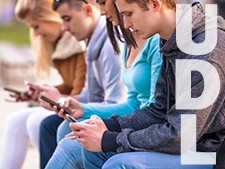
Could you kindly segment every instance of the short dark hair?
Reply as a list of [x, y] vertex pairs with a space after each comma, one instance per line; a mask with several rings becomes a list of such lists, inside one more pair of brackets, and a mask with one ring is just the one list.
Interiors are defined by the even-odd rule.
[[75, 9], [76, 11], [80, 11], [82, 7], [82, 3], [88, 3], [87, 0], [54, 0], [53, 5], [52, 4], [53, 10], [54, 10], [56, 11], [59, 7], [60, 6], [64, 3], [68, 3], [69, 7]]

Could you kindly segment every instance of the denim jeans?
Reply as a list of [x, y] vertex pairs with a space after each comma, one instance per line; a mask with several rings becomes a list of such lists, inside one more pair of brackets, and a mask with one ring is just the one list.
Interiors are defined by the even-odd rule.
[[47, 164], [45, 169], [83, 169], [83, 165], [82, 161], [81, 150], [82, 146], [80, 142], [79, 144], [76, 139], [67, 138], [63, 138], [59, 143], [53, 155]]
[[[59, 126], [57, 130], [57, 143], [59, 143], [61, 139], [62, 140], [65, 136], [65, 135], [70, 133], [72, 131], [70, 127], [69, 126], [70, 122], [71, 123], [70, 121], [64, 120]], [[80, 118], [76, 120], [80, 121], [79, 122], [86, 120], [85, 118]]]
[[43, 169], [44, 169], [49, 160], [54, 152], [57, 146], [56, 137], [57, 129], [60, 124], [64, 119], [60, 117], [56, 114], [55, 114], [48, 117], [43, 120], [40, 126], [40, 147], [40, 168]]
[[181, 165], [180, 162], [180, 155], [173, 155], [160, 153], [152, 152], [134, 152], [124, 153], [118, 154], [110, 152], [110, 153], [97, 152], [92, 152], [85, 150], [87, 149], [82, 148], [83, 163], [85, 168], [86, 169], [118, 169], [212, 169], [214, 165]]
[[[78, 143], [76, 139], [66, 138], [65, 139], [65, 135], [71, 132], [71, 128], [69, 127], [70, 121], [64, 120], [60, 125], [58, 128], [57, 133], [57, 140], [58, 144], [56, 149], [48, 163], [46, 167], [46, 169], [72, 169], [70, 168], [79, 169], [83, 169], [83, 166], [81, 152], [81, 147], [82, 147], [81, 143]], [[87, 120], [83, 118], [76, 119], [79, 121]]]

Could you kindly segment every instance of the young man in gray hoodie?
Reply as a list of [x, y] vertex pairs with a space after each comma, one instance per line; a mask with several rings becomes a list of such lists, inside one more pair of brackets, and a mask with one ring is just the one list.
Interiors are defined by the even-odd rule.
[[[224, 19], [220, 17], [216, 18], [217, 26], [205, 27], [205, 12], [202, 5], [198, 3], [193, 4], [192, 8], [176, 18], [176, 0], [116, 0], [119, 10], [123, 16], [125, 27], [130, 28], [141, 37], [145, 39], [159, 33], [161, 40], [160, 44], [163, 57], [163, 63], [156, 86], [155, 97], [155, 102], [144, 108], [135, 111], [131, 114], [120, 117], [114, 114], [110, 119], [103, 120], [95, 116], [83, 123], [74, 123], [70, 125], [78, 142], [81, 142], [83, 147], [84, 163], [85, 168], [89, 169], [102, 168], [106, 169], [131, 168], [186, 168], [190, 169], [207, 168], [212, 168], [213, 165], [190, 163], [190, 165], [181, 165], [181, 140], [183, 135], [181, 129], [181, 115], [196, 115], [196, 122], [188, 121], [196, 125], [196, 142], [192, 145], [187, 144], [187, 146], [197, 146], [196, 151], [205, 152], [215, 152], [219, 150], [221, 143], [225, 137], [225, 120], [224, 116], [225, 112], [225, 58], [225, 23]], [[196, 43], [202, 43], [206, 38], [205, 32], [212, 31], [213, 27], [217, 34], [210, 34], [211, 37], [217, 36], [217, 42], [210, 52], [199, 54], [195, 54], [199, 51], [184, 52], [180, 48], [185, 47], [189, 47], [189, 43], [178, 46], [178, 41], [187, 35], [187, 33], [191, 33], [190, 40]], [[206, 101], [214, 97], [214, 100], [209, 104], [200, 108], [191, 108], [192, 104], [189, 104], [189, 100], [184, 97], [187, 93], [191, 93], [191, 99], [199, 98], [203, 94], [208, 95], [202, 101]], [[195, 69], [188, 69], [183, 61], [194, 61], [193, 65], [197, 62], [204, 63], [203, 69], [206, 73], [203, 79], [203, 75], [197, 71], [190, 72]], [[183, 36], [177, 36], [178, 26], [182, 23], [188, 23], [188, 18], [186, 21], [186, 14], [191, 14], [192, 11], [191, 23], [192, 31], [187, 26], [180, 30]], [[212, 80], [214, 76], [210, 77], [212, 84], [208, 85], [205, 81], [205, 76], [212, 74], [213, 70], [216, 70], [217, 80]], [[183, 130], [187, 136], [189, 132], [195, 132], [187, 129], [186, 124]], [[213, 69], [209, 69], [204, 66], [209, 62]], [[210, 45], [203, 50], [206, 50], [213, 45], [213, 39]], [[182, 105], [187, 108], [178, 108], [178, 104]], [[195, 105], [202, 105], [199, 99]], [[189, 84], [187, 80], [191, 75], [191, 79]], [[195, 160], [191, 155], [188, 159]], [[175, 82], [181, 80], [181, 85]], [[180, 79], [175, 79], [178, 74]], [[176, 66], [176, 62], [181, 64]], [[197, 65], [202, 68], [202, 64]], [[186, 119], [191, 116], [186, 116]]]

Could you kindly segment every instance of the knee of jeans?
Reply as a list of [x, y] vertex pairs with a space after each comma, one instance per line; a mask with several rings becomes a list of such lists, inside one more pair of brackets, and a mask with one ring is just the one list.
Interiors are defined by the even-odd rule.
[[35, 115], [32, 114], [34, 113], [31, 113], [26, 122], [26, 125], [27, 129], [32, 131], [32, 130], [37, 128], [37, 126], [38, 128], [40, 124], [38, 123], [37, 122]]
[[71, 130], [69, 126], [69, 124], [70, 122], [66, 120], [65, 120], [58, 126], [57, 133], [57, 143], [59, 143], [65, 136], [67, 134], [70, 132], [71, 132]]
[[63, 131], [62, 124], [65, 122], [63, 121], [58, 127], [56, 135], [57, 135], [57, 143], [59, 144], [61, 140], [65, 137], [63, 134], [65, 132], [61, 132]]
[[99, 157], [99, 152], [95, 152], [89, 151], [82, 147], [81, 148], [81, 152], [84, 164], [85, 169], [86, 167], [85, 168], [86, 163], [92, 162], [93, 159], [96, 159], [96, 157]]
[[7, 131], [12, 132], [22, 132], [22, 128], [24, 128], [25, 130], [26, 126], [24, 123], [27, 122], [24, 120], [27, 120], [22, 117], [20, 115], [19, 117], [17, 113], [13, 113], [9, 115], [6, 120], [6, 125], [5, 127]]
[[104, 164], [102, 168], [103, 169], [113, 169], [111, 168], [118, 169], [123, 169], [123, 168], [125, 169], [126, 167], [126, 163], [130, 163], [130, 161], [120, 157], [120, 153], [119, 155], [116, 155], [109, 158]]
[[13, 126], [13, 125], [17, 126], [18, 124], [16, 123], [22, 122], [22, 118], [20, 121], [20, 117], [19, 119], [18, 115], [15, 114], [17, 113], [13, 113], [9, 115], [6, 120], [6, 125]]
[[81, 144], [76, 141], [76, 139], [72, 139], [68, 137], [69, 138], [63, 138], [59, 143], [57, 147], [59, 149], [65, 153], [70, 154], [75, 154], [77, 150], [78, 151], [80, 152], [81, 150], [80, 151], [81, 147]]
[[30, 114], [26, 122], [26, 126], [27, 132], [29, 136], [32, 141], [37, 141], [37, 138], [39, 141], [39, 136], [40, 126], [41, 120], [39, 114], [38, 116], [38, 112], [34, 112]]
[[9, 121], [10, 125], [15, 125], [17, 126], [19, 124], [25, 124], [30, 112], [30, 110], [28, 109], [21, 109], [23, 110], [19, 110], [10, 114], [7, 118], [7, 124]]

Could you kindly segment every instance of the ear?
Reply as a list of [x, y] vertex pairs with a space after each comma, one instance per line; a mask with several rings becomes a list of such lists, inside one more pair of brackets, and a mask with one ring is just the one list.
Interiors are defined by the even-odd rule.
[[150, 0], [152, 4], [154, 11], [156, 11], [156, 12], [160, 11], [161, 7], [162, 9], [162, 4], [161, 0]]
[[87, 16], [92, 16], [93, 14], [93, 10], [91, 5], [89, 4], [85, 4], [84, 9]]

